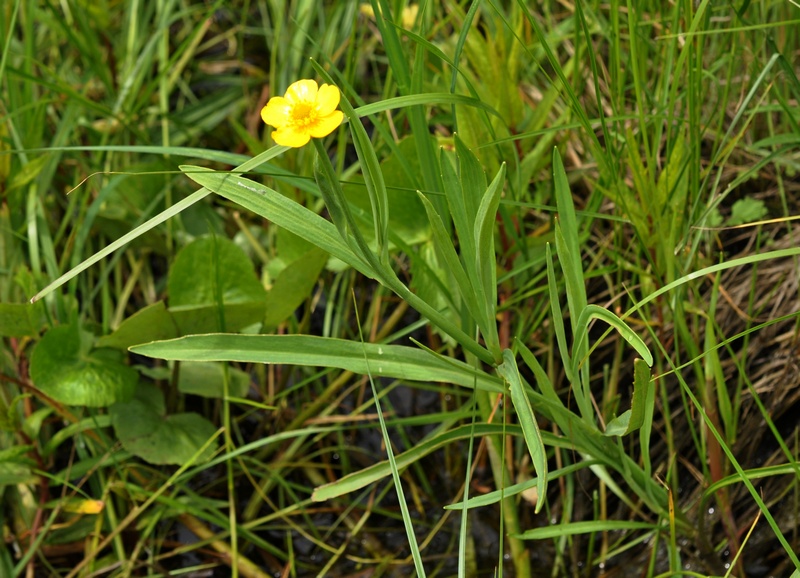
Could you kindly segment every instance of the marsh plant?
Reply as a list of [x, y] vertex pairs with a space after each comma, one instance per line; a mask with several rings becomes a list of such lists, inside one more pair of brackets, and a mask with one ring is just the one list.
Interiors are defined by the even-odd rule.
[[800, 576], [800, 512], [797, 231], [798, 103], [796, 8], [792, 3], [630, 2], [474, 2], [332, 1], [46, 3], [15, 0], [0, 8], [0, 334], [3, 338], [0, 401], [1, 576], [109, 576]]

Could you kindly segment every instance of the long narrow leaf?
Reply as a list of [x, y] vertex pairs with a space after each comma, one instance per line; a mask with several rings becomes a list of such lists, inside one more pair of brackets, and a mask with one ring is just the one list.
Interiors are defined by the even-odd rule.
[[535, 508], [535, 513], [539, 513], [545, 502], [547, 494], [548, 475], [546, 451], [531, 404], [519, 373], [513, 353], [506, 349], [503, 353], [503, 363], [498, 366], [497, 371], [500, 376], [504, 378], [509, 387], [512, 402], [523, 432], [523, 436], [534, 466], [538, 481], [537, 485], [538, 499]]
[[[482, 372], [478, 372], [464, 362], [453, 360], [445, 362], [426, 352], [412, 347], [354, 342], [348, 340], [302, 335], [267, 335], [212, 334], [188, 336], [172, 340], [159, 341], [136, 346], [130, 349], [135, 353], [161, 359], [184, 361], [228, 361], [289, 364], [305, 366], [336, 367], [364, 375], [369, 367], [376, 376], [418, 381], [445, 382], [469, 388], [476, 387], [494, 392], [502, 392], [503, 388], [499, 380]], [[364, 352], [368, 353], [369, 365], [365, 361]]]
[[[388, 263], [388, 213], [389, 207], [388, 196], [381, 168], [374, 148], [365, 129], [350, 102], [343, 95], [339, 104], [346, 117], [350, 119], [350, 127], [354, 145], [360, 162], [365, 185], [369, 196], [373, 214], [373, 223], [377, 245], [379, 260], [385, 267]], [[321, 67], [317, 63], [312, 61], [319, 74], [333, 85], [333, 78]], [[387, 268], [387, 272], [391, 271]]]
[[[42, 298], [106, 256], [194, 204], [209, 194], [210, 190], [203, 188], [190, 195], [105, 247], [94, 255], [56, 279], [33, 297], [30, 302], [34, 302]], [[277, 146], [271, 148], [239, 165], [235, 170], [245, 172], [250, 170], [272, 159], [286, 151], [289, 147]]]
[[[476, 437], [505, 434], [517, 435], [521, 433], [519, 428], [515, 426], [505, 426], [498, 424], [478, 424], [462, 426], [421, 442], [411, 449], [395, 457], [398, 469], [403, 469], [431, 453], [456, 441]], [[317, 487], [312, 495], [312, 500], [318, 502], [342, 496], [362, 488], [389, 475], [391, 471], [388, 461], [383, 461], [345, 476], [334, 482]]]
[[[535, 477], [524, 482], [521, 482], [505, 488], [476, 496], [466, 501], [466, 507], [470, 509], [492, 505], [501, 501], [507, 498], [512, 497], [533, 488], [536, 488], [539, 482]], [[600, 464], [600, 462], [595, 460], [587, 460], [578, 462], [562, 468], [548, 472], [548, 483], [552, 481], [585, 468]], [[463, 501], [458, 503], [448, 504], [443, 508], [447, 510], [455, 510], [460, 509], [465, 505]]]
[[499, 354], [499, 340], [497, 334], [497, 328], [494, 322], [497, 303], [497, 261], [495, 253], [494, 234], [496, 217], [505, 176], [505, 163], [503, 163], [496, 176], [486, 190], [477, 209], [473, 230], [474, 240], [476, 251], [476, 270], [479, 277], [478, 281], [482, 287], [482, 294], [485, 300], [483, 305], [486, 310], [484, 317], [491, 321], [485, 329], [484, 337], [490, 350], [495, 354]]
[[471, 316], [478, 324], [483, 332], [483, 320], [481, 316], [482, 310], [476, 298], [475, 290], [467, 276], [461, 262], [458, 257], [450, 235], [448, 235], [441, 218], [431, 203], [423, 193], [417, 193], [425, 208], [431, 227], [433, 238], [440, 255], [444, 258], [444, 265], [455, 281], [459, 294]]
[[[653, 357], [647, 346], [638, 334], [635, 332], [623, 321], [615, 314], [609, 310], [592, 304], [586, 306], [579, 316], [576, 325], [577, 336], [575, 346], [577, 347], [581, 342], [586, 343], [587, 339], [589, 322], [594, 319], [600, 319], [618, 331], [623, 338], [632, 346], [647, 364], [649, 367], [653, 365]], [[578, 363], [582, 361], [573, 358], [573, 363]]]
[[181, 170], [191, 179], [201, 185], [309, 241], [370, 277], [375, 277], [375, 272], [354, 253], [351, 248], [344, 243], [334, 225], [310, 210], [268, 187], [240, 176], [212, 171], [201, 167], [181, 166]]
[[665, 530], [666, 528], [652, 523], [622, 520], [590, 520], [592, 521], [575, 522], [532, 529], [522, 533], [519, 537], [523, 539], [536, 540], [553, 538], [581, 534], [598, 532], [621, 531], [646, 530], [656, 531]]

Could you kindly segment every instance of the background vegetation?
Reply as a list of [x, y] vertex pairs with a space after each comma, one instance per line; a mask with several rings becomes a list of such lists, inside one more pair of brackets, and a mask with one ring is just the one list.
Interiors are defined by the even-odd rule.
[[[0, 488], [4, 547], [0, 552], [1, 576], [699, 576], [800, 576], [798, 293], [799, 8], [782, 0], [638, 2], [348, 1], [9, 0], [0, 7]], [[301, 77], [337, 84], [347, 122], [329, 137], [297, 150], [274, 146], [258, 114], [267, 100]]]

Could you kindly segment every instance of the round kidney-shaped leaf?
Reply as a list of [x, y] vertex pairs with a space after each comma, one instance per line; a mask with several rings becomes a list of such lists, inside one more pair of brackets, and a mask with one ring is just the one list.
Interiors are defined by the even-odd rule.
[[[155, 386], [143, 385], [137, 391], [136, 397], [128, 402], [116, 404], [110, 407], [112, 422], [116, 435], [125, 449], [152, 464], [161, 465], [182, 465], [190, 461], [215, 433], [216, 429], [213, 424], [198, 414], [188, 413], [165, 415], [163, 411], [164, 406], [163, 395]], [[199, 463], [209, 460], [216, 447], [216, 443], [212, 443], [194, 462]]]
[[123, 353], [109, 349], [92, 349], [93, 336], [72, 325], [51, 328], [36, 346], [31, 356], [30, 375], [36, 387], [57, 401], [69, 405], [95, 407], [105, 407], [117, 402], [130, 400], [138, 382], [138, 373], [123, 363]]
[[220, 304], [224, 315], [226, 331], [236, 331], [262, 320], [264, 315], [266, 293], [255, 272], [253, 264], [244, 252], [230, 240], [215, 236], [197, 238], [180, 251], [169, 273], [168, 286], [170, 311], [181, 334], [204, 333], [223, 330], [219, 325]]
[[[188, 361], [181, 363], [178, 382], [179, 392], [193, 394], [209, 398], [224, 398], [224, 384], [225, 378], [222, 364], [214, 362], [205, 362]], [[233, 397], [246, 397], [250, 383], [250, 379], [247, 373], [234, 368], [228, 368], [229, 380], [229, 395]]]

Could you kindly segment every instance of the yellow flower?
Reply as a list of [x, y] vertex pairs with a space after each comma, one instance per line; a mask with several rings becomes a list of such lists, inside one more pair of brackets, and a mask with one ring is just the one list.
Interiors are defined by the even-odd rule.
[[336, 110], [340, 99], [340, 92], [336, 86], [325, 84], [319, 87], [314, 80], [300, 80], [290, 85], [283, 97], [272, 97], [260, 113], [264, 122], [276, 128], [272, 135], [277, 144], [292, 147], [300, 147], [308, 143], [311, 137], [320, 138], [328, 135], [340, 125], [344, 116], [342, 111]]
[[[407, 29], [411, 29], [415, 23], [419, 9], [419, 5], [413, 4], [415, 5], [410, 5], [403, 8], [401, 19], [403, 28]], [[360, 13], [374, 20], [375, 16], [374, 10], [370, 4], [360, 4], [359, 9]]]

